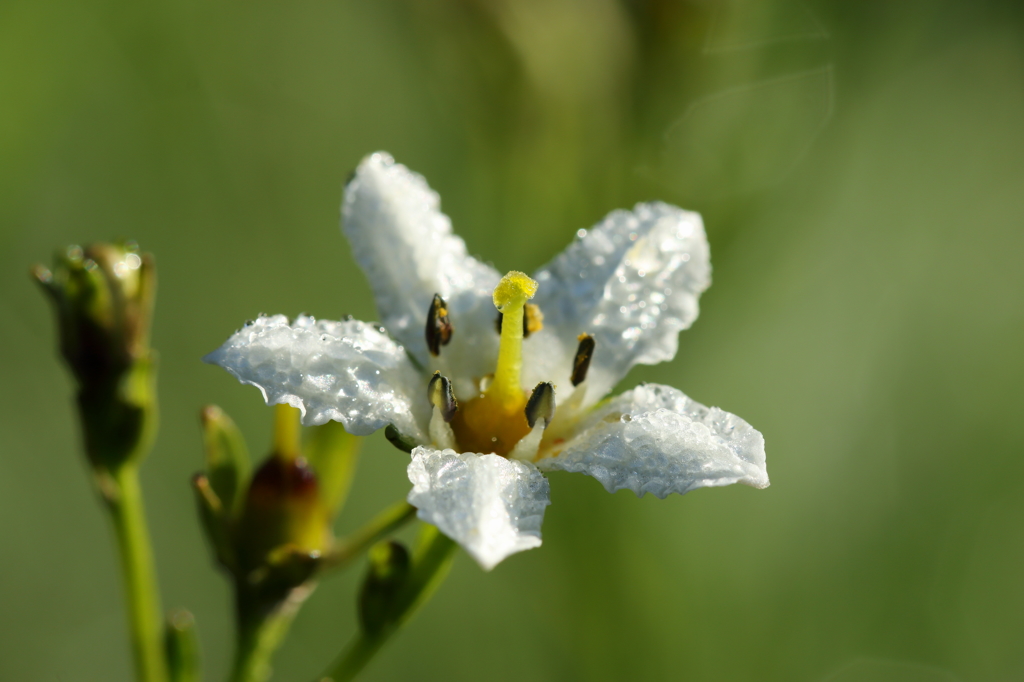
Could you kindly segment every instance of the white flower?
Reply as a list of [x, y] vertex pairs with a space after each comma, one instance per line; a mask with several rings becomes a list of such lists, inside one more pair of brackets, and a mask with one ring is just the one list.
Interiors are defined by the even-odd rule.
[[632, 211], [614, 211], [531, 277], [514, 272], [504, 276], [469, 255], [424, 179], [380, 152], [366, 157], [345, 189], [342, 227], [371, 283], [383, 327], [358, 321], [327, 321], [301, 316], [290, 323], [285, 316], [259, 317], [204, 359], [259, 388], [268, 404], [285, 403], [301, 409], [305, 425], [337, 420], [354, 434], [365, 435], [390, 424], [413, 448], [408, 474], [413, 486], [408, 498], [422, 518], [459, 543], [487, 570], [510, 554], [541, 545], [540, 528], [550, 491], [542, 471], [563, 470], [591, 474], [611, 493], [624, 488], [657, 496], [740, 482], [763, 489], [768, 484], [762, 435], [735, 415], [697, 403], [675, 388], [650, 383], [600, 402], [633, 365], [669, 361], [676, 353], [678, 332], [689, 327], [698, 315], [698, 297], [710, 283], [709, 249], [700, 216], [663, 203], [638, 204]]

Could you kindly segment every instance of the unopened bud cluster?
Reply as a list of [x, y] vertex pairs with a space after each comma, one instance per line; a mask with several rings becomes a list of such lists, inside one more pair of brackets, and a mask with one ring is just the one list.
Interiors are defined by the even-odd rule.
[[192, 478], [202, 519], [218, 562], [234, 577], [240, 609], [253, 618], [277, 607], [292, 591], [306, 583], [329, 559], [334, 541], [331, 525], [349, 485], [358, 440], [336, 423], [314, 428], [305, 445], [299, 439], [298, 411], [282, 404], [276, 407], [274, 446], [268, 457], [253, 472], [244, 440], [232, 420], [216, 406], [206, 407], [201, 414], [206, 452], [206, 470]]
[[52, 270], [39, 265], [33, 269], [33, 276], [53, 302], [57, 316], [61, 353], [78, 383], [78, 405], [83, 427], [86, 453], [95, 470], [105, 474], [141, 457], [152, 439], [156, 425], [155, 356], [148, 344], [155, 290], [155, 269], [151, 255], [140, 255], [134, 242], [97, 243], [84, 248], [73, 246], [56, 255]]

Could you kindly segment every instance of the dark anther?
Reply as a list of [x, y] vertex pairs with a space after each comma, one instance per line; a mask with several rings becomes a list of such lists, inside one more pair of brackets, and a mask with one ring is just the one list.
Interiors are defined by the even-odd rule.
[[440, 410], [442, 416], [445, 422], [450, 422], [454, 416], [458, 408], [457, 402], [453, 392], [450, 380], [446, 377], [442, 376], [437, 370], [432, 377], [428, 385], [428, 396], [432, 405]]
[[548, 382], [542, 382], [537, 385], [527, 403], [525, 410], [525, 414], [529, 427], [532, 429], [540, 418], [545, 421], [545, 426], [550, 423], [554, 415], [555, 407], [555, 396], [553, 383]]
[[[535, 304], [527, 303], [524, 308], [523, 323], [523, 337], [526, 338], [532, 333], [539, 331], [543, 328], [543, 315], [539, 307]], [[503, 320], [503, 314], [499, 312], [496, 319], [496, 330], [500, 336]]]
[[582, 334], [578, 337], [579, 345], [573, 362], [572, 381], [573, 386], [577, 386], [585, 380], [594, 351], [596, 343], [592, 335], [586, 334]]
[[449, 344], [453, 332], [453, 328], [449, 319], [447, 305], [439, 294], [435, 294], [431, 303], [426, 321], [425, 334], [427, 345], [431, 355], [439, 356], [441, 346]]

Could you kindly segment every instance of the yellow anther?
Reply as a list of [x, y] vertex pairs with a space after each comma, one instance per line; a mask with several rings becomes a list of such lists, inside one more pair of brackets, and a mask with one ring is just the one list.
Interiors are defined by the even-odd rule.
[[511, 271], [503, 277], [493, 292], [493, 301], [496, 307], [506, 316], [509, 312], [508, 308], [517, 308], [521, 309], [527, 300], [533, 297], [539, 284], [524, 273], [517, 271]]
[[486, 392], [487, 396], [498, 403], [507, 410], [516, 409], [523, 404], [525, 397], [520, 384], [520, 376], [522, 361], [522, 345], [524, 333], [524, 308], [526, 301], [534, 295], [537, 289], [537, 283], [522, 272], [512, 271], [503, 277], [494, 291], [493, 299], [496, 306], [503, 316], [498, 361], [493, 381]]
[[528, 303], [524, 307], [524, 337], [529, 337], [530, 334], [538, 332], [543, 329], [543, 321], [544, 317], [542, 312], [538, 305]]

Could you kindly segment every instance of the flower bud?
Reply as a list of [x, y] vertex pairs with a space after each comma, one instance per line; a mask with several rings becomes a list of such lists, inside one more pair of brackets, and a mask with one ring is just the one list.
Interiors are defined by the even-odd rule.
[[155, 273], [152, 255], [139, 255], [137, 246], [132, 241], [113, 244], [92, 244], [84, 250], [74, 245], [56, 256], [53, 272], [40, 265], [34, 268], [33, 275], [54, 302], [57, 311], [62, 353], [81, 385], [92, 383], [126, 372], [132, 363], [149, 355], [148, 343], [155, 287]]
[[206, 471], [196, 474], [192, 481], [201, 521], [218, 562], [229, 572], [235, 584], [239, 623], [251, 624], [263, 621], [289, 602], [300, 601], [313, 587], [316, 576], [330, 564], [336, 550], [331, 522], [347, 495], [362, 439], [346, 433], [341, 425], [333, 423], [307, 429], [304, 443], [302, 438], [298, 410], [287, 405], [277, 405], [274, 412], [273, 446], [267, 458], [251, 473], [244, 439], [231, 419], [216, 406], [205, 407], [201, 414], [206, 450]]
[[52, 271], [40, 266], [34, 268], [33, 275], [53, 301], [57, 316], [61, 352], [78, 383], [78, 400], [87, 456], [96, 471], [110, 471], [141, 457], [150, 444], [156, 426], [154, 353], [149, 347], [149, 334], [155, 289], [155, 273], [152, 256], [138, 254], [134, 243], [121, 242], [113, 244], [95, 244], [83, 249], [73, 246], [57, 256]]
[[330, 520], [319, 498], [319, 482], [312, 468], [302, 458], [288, 459], [271, 456], [256, 471], [251, 482], [238, 528], [238, 538], [240, 569], [245, 573], [266, 564], [272, 552], [282, 546], [289, 546], [305, 552], [324, 552], [330, 544]]
[[399, 593], [405, 583], [411, 567], [411, 559], [408, 550], [400, 543], [393, 541], [385, 541], [373, 546], [368, 554], [368, 570], [359, 595], [358, 609], [361, 628], [369, 635], [373, 636], [389, 625], [395, 623], [402, 613], [401, 605], [398, 599]]
[[199, 651], [194, 618], [190, 612], [184, 609], [176, 609], [168, 615], [165, 627], [164, 640], [170, 682], [199, 682]]

